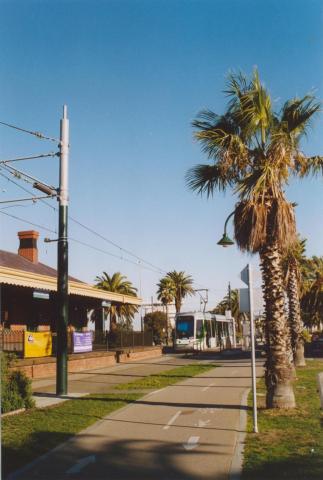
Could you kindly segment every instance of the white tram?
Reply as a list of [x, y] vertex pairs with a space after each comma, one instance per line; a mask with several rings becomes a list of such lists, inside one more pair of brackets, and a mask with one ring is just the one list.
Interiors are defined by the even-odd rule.
[[229, 348], [234, 344], [234, 319], [221, 315], [205, 312], [186, 312], [176, 314], [175, 321], [175, 337], [174, 346], [176, 350], [202, 350], [219, 347], [220, 349]]

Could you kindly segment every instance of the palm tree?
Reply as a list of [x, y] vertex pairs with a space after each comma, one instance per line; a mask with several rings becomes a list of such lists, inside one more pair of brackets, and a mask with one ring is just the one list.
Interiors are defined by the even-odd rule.
[[211, 196], [216, 190], [225, 191], [231, 187], [238, 196], [234, 218], [235, 237], [240, 250], [260, 254], [266, 317], [266, 336], [268, 352], [266, 366], [267, 406], [280, 408], [294, 407], [295, 401], [291, 381], [293, 377], [293, 368], [288, 351], [288, 328], [284, 305], [284, 291], [280, 252], [294, 242], [296, 235], [296, 230], [293, 205], [287, 202], [283, 188], [291, 174], [307, 175], [312, 164], [318, 171], [323, 164], [322, 157], [307, 157], [300, 151], [300, 140], [307, 130], [310, 120], [320, 107], [311, 96], [292, 99], [284, 104], [279, 114], [273, 113], [270, 96], [255, 71], [250, 82], [242, 74], [229, 76], [228, 90], [226, 92], [230, 99], [229, 105], [224, 115], [218, 115], [208, 110], [201, 113], [192, 125], [198, 130], [195, 134], [196, 139], [201, 142], [203, 150], [214, 163], [195, 166], [187, 174], [188, 186], [199, 193]]
[[189, 295], [194, 295], [193, 280], [191, 276], [186, 274], [182, 271], [177, 271], [173, 270], [175, 271], [168, 272], [166, 276], [159, 282], [165, 285], [165, 281], [170, 286], [173, 297], [175, 303], [176, 313], [180, 312], [183, 299]]
[[157, 285], [158, 288], [157, 293], [157, 297], [160, 302], [166, 307], [166, 312], [167, 332], [167, 343], [170, 338], [171, 334], [171, 327], [169, 323], [168, 305], [174, 301], [176, 293], [176, 288], [173, 280], [166, 276], [166, 277], [162, 278]]
[[306, 366], [304, 355], [304, 343], [302, 335], [303, 327], [303, 323], [301, 318], [300, 301], [300, 292], [302, 276], [302, 271], [306, 262], [305, 249], [306, 240], [297, 239], [296, 243], [290, 247], [283, 255], [282, 262], [283, 271], [288, 300], [288, 316], [292, 350], [295, 366]]
[[212, 313], [224, 315], [227, 310], [231, 310], [231, 314], [235, 321], [237, 326], [237, 330], [241, 335], [242, 329], [241, 319], [242, 315], [239, 309], [239, 293], [237, 289], [232, 289], [229, 296], [229, 292], [217, 305], [212, 311]]
[[320, 329], [323, 321], [323, 257], [312, 256], [314, 257], [308, 259], [306, 272], [304, 276], [305, 277], [302, 297], [301, 302], [302, 312], [305, 324], [309, 327], [317, 326]]
[[[137, 290], [127, 278], [118, 271], [111, 276], [105, 272], [100, 276], [96, 276], [96, 287], [102, 289], [112, 292], [137, 297]], [[117, 319], [128, 328], [131, 326], [135, 314], [138, 310], [137, 306], [130, 304], [124, 304], [118, 305], [112, 304], [109, 310], [110, 316], [110, 331], [115, 331], [117, 327]]]

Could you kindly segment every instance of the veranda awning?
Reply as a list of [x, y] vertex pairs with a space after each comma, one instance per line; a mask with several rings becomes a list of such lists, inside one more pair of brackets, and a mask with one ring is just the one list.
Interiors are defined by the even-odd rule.
[[[37, 289], [38, 290], [57, 291], [57, 278], [53, 276], [42, 275], [21, 270], [0, 266], [0, 284], [6, 284]], [[96, 288], [88, 284], [71, 280], [68, 283], [69, 294], [95, 298], [103, 300], [125, 304], [141, 305], [143, 299], [136, 297], [115, 293]]]

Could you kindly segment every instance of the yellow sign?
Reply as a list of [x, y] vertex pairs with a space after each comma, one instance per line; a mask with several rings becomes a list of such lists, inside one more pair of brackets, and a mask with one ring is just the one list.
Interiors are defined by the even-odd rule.
[[52, 332], [32, 332], [24, 331], [24, 358], [31, 357], [39, 357], [50, 356], [52, 353]]

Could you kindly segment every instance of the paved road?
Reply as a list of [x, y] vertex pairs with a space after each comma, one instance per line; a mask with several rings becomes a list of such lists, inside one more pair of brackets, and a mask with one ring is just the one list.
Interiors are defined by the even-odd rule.
[[[230, 360], [222, 363], [222, 366], [181, 383], [147, 395], [135, 403], [115, 412], [73, 438], [14, 478], [28, 480], [86, 480], [140, 480], [227, 480], [239, 430], [242, 395], [251, 384], [249, 361]], [[257, 371], [260, 375], [260, 364]]]

